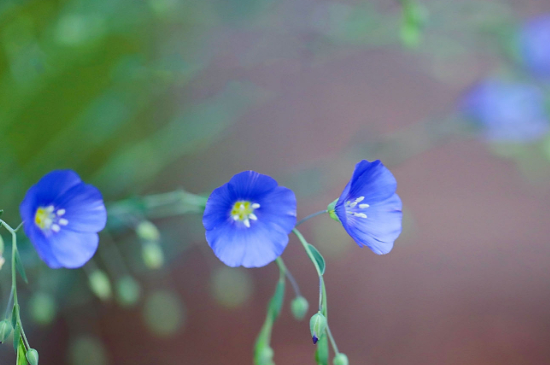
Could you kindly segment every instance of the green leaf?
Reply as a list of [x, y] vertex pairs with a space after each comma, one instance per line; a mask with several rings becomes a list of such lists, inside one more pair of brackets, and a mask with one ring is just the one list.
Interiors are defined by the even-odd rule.
[[12, 315], [11, 319], [12, 327], [15, 329], [16, 326], [18, 321], [17, 320], [19, 317], [19, 305], [17, 304], [15, 304], [12, 311]]
[[19, 341], [17, 349], [17, 365], [28, 365], [26, 355], [26, 349], [22, 338], [19, 338]]
[[274, 321], [279, 315], [283, 304], [285, 288], [285, 281], [279, 280], [276, 287], [275, 292], [269, 303], [268, 312], [272, 317]]
[[27, 284], [28, 284], [28, 280], [26, 275], [24, 267], [21, 261], [21, 260], [18, 249], [17, 251], [16, 249], [15, 256], [15, 261], [17, 270], [25, 282]]
[[308, 245], [313, 255], [321, 273], [321, 275], [324, 275], [325, 271], [325, 261], [323, 257], [320, 253], [313, 245], [309, 244]]
[[328, 365], [329, 351], [327, 335], [323, 334], [320, 338], [317, 344], [317, 348], [315, 354], [315, 361], [316, 361], [318, 365]]
[[19, 325], [16, 325], [14, 328], [14, 332], [13, 339], [14, 349], [16, 353], [18, 350], [19, 343], [21, 339], [21, 334], [20, 336], [21, 330], [21, 329]]

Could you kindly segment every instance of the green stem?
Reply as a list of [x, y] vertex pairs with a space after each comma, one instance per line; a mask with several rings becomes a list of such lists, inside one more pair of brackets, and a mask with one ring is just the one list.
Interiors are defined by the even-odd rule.
[[312, 218], [317, 216], [328, 212], [328, 210], [323, 210], [309, 215], [302, 219], [296, 223], [295, 227], [299, 227], [298, 226]]
[[11, 266], [12, 278], [12, 287], [11, 291], [13, 294], [13, 307], [17, 307], [19, 309], [15, 312], [17, 313], [16, 324], [19, 326], [21, 335], [27, 348], [30, 349], [30, 345], [26, 336], [22, 323], [20, 316], [20, 310], [18, 301], [17, 288], [17, 275], [16, 266], [17, 244], [17, 240], [16, 233], [18, 229], [22, 226], [22, 223], [18, 225], [16, 229], [14, 229], [1, 219], [0, 224], [4, 226], [12, 235], [12, 256], [11, 260], [12, 268]]
[[300, 297], [301, 293], [298, 284], [293, 276], [284, 263], [283, 259], [279, 256], [276, 260], [277, 264], [278, 265], [280, 270], [285, 273], [286, 277], [289, 281], [295, 293], [296, 297]]
[[329, 326], [327, 322], [326, 330], [332, 346], [336, 355], [340, 354], [339, 353], [339, 351]]

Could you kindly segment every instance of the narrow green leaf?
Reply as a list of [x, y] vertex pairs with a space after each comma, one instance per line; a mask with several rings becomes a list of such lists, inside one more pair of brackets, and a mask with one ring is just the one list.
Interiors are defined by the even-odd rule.
[[274, 321], [280, 314], [284, 299], [285, 281], [279, 280], [276, 287], [275, 292], [273, 296], [270, 301], [268, 308], [268, 312], [272, 317]]
[[17, 350], [17, 365], [28, 365], [26, 355], [26, 349], [22, 338], [20, 338]]
[[17, 324], [17, 320], [19, 317], [19, 305], [17, 304], [15, 304], [12, 311], [12, 315], [11, 320], [12, 326], [15, 330], [15, 328]]
[[3, 214], [4, 210], [2, 209], [0, 209], [0, 216]]
[[18, 249], [15, 254], [15, 258], [16, 266], [17, 270], [25, 282], [27, 284], [28, 284], [28, 280], [26, 275], [25, 270], [20, 257]]
[[15, 352], [17, 353], [20, 340], [21, 340], [21, 335], [20, 337], [21, 330], [20, 326], [17, 324], [14, 328], [13, 343]]
[[318, 365], [328, 365], [329, 351], [327, 335], [323, 334], [320, 338], [317, 344], [317, 348], [315, 354], [315, 361], [316, 361]]
[[319, 267], [322, 276], [325, 272], [325, 261], [323, 257], [320, 253], [313, 245], [309, 244], [308, 245]]

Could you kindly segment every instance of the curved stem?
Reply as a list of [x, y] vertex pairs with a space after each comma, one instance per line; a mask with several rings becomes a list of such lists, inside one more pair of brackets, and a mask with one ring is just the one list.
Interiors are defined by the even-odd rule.
[[296, 223], [295, 227], [297, 227], [308, 220], [314, 217], [328, 212], [328, 210], [323, 210], [309, 215], [302, 219]]
[[301, 296], [301, 293], [298, 284], [293, 276], [284, 263], [283, 259], [279, 256], [276, 260], [280, 270], [284, 273], [291, 284], [292, 287], [297, 297]]

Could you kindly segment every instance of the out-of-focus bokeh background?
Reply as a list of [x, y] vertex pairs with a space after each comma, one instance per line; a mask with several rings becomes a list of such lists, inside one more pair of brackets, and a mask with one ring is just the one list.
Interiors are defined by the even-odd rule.
[[[320, 216], [305, 224], [302, 231], [327, 259], [326, 279], [331, 327], [340, 348], [354, 364], [550, 364], [550, 138], [547, 133], [550, 86], [550, 25], [550, 4], [545, 0], [456, 1], [324, 0], [1, 0], [0, 5], [0, 204], [4, 219], [15, 226], [19, 221], [18, 205], [28, 188], [51, 169], [71, 168], [102, 191], [107, 202], [182, 189], [207, 194], [239, 171], [251, 169], [270, 175], [297, 193], [299, 218], [322, 209], [339, 195], [359, 159], [380, 159], [393, 171], [404, 206], [404, 230], [390, 255], [378, 256], [352, 242], [338, 223]], [[20, 243], [30, 285], [20, 284], [23, 320], [30, 342], [40, 353], [41, 365], [251, 364], [253, 345], [278, 276], [276, 265], [252, 270], [226, 268], [214, 257], [205, 240], [200, 216], [191, 214], [152, 219], [162, 234], [152, 254], [132, 229], [111, 228], [103, 232], [97, 257], [82, 270], [49, 270], [38, 258], [29, 242]], [[274, 328], [272, 345], [276, 364], [314, 364], [308, 321], [296, 322], [288, 311], [292, 292], [287, 287], [285, 307]], [[283, 256], [313, 308], [319, 288], [314, 268], [293, 236]], [[10, 286], [9, 264], [0, 271], [0, 310], [4, 311]], [[101, 269], [112, 285], [90, 290], [88, 278]], [[16, 363], [10, 342], [0, 346], [0, 364]]]

